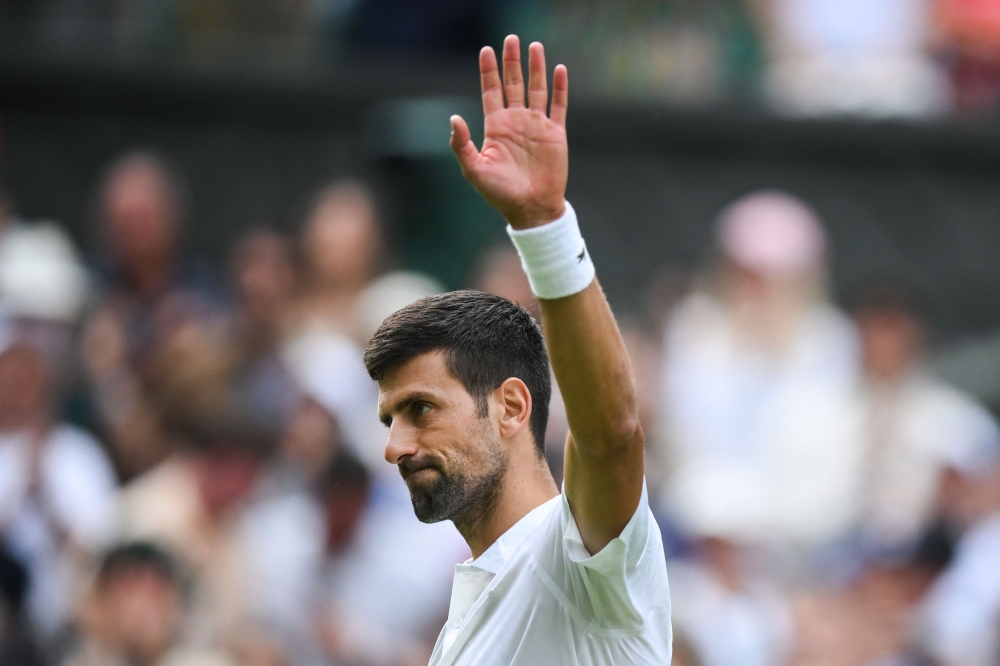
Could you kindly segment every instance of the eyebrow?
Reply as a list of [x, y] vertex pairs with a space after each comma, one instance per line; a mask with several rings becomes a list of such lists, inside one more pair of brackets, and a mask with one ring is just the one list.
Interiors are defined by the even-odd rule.
[[383, 424], [388, 426], [387, 420], [391, 422], [392, 414], [401, 412], [414, 403], [420, 401], [432, 401], [436, 398], [431, 393], [419, 391], [405, 396], [394, 403], [388, 412], [379, 411], [379, 419]]

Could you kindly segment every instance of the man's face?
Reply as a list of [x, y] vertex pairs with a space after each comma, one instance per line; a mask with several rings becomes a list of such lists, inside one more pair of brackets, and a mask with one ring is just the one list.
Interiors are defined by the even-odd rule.
[[380, 382], [379, 417], [390, 428], [384, 455], [387, 461], [397, 465], [409, 489], [415, 513], [423, 523], [488, 514], [498, 497], [507, 463], [492, 417], [480, 415], [476, 402], [457, 378], [448, 371], [443, 352], [429, 352], [415, 357], [389, 370]]

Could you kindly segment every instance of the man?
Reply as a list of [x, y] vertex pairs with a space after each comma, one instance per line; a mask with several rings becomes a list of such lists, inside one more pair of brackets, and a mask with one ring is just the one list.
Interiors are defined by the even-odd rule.
[[[380, 388], [379, 414], [389, 431], [384, 457], [397, 465], [408, 486], [416, 515], [425, 523], [451, 519], [469, 544], [474, 559], [457, 566], [447, 624], [440, 634], [431, 659], [432, 666], [459, 664], [668, 664], [670, 659], [669, 595], [660, 533], [648, 508], [643, 475], [643, 445], [632, 372], [615, 320], [598, 283], [571, 206], [564, 199], [569, 164], [565, 128], [568, 82], [565, 66], [555, 68], [551, 112], [546, 116], [547, 88], [543, 48], [537, 42], [530, 46], [527, 106], [517, 36], [505, 40], [503, 83], [493, 51], [484, 47], [480, 56], [486, 136], [481, 151], [475, 150], [465, 120], [453, 116], [451, 145], [468, 180], [506, 219], [535, 294], [539, 297], [546, 342], [528, 312], [505, 299], [477, 292], [455, 292], [421, 300], [388, 317], [371, 340], [364, 361]], [[543, 440], [551, 388], [548, 355], [564, 399], [571, 433], [566, 444], [564, 491], [560, 494], [544, 461]]]

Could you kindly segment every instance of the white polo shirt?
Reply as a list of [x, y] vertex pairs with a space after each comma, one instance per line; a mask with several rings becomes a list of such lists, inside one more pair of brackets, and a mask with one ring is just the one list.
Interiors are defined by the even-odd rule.
[[644, 483], [640, 504], [621, 535], [592, 557], [586, 549], [564, 493], [534, 509], [513, 526], [476, 560], [457, 565], [448, 620], [435, 645], [429, 666], [561, 665], [668, 665], [671, 655], [670, 599], [664, 554], [659, 529], [650, 511]]

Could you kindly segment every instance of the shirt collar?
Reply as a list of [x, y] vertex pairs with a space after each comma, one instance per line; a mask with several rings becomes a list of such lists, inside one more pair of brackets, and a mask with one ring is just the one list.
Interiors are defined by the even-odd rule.
[[534, 509], [524, 516], [495, 541], [490, 547], [477, 558], [466, 561], [465, 565], [483, 570], [496, 575], [514, 552], [518, 549], [531, 533], [538, 527], [554, 508], [560, 500], [561, 496], [557, 495]]

